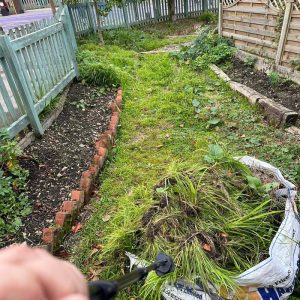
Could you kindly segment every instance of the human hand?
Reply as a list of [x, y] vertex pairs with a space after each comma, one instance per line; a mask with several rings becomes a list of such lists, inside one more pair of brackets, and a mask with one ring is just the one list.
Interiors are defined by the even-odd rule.
[[31, 248], [24, 245], [15, 245], [0, 251], [0, 299], [5, 300], [88, 300], [88, 295], [87, 286], [83, 275], [70, 263], [56, 258], [52, 256], [44, 250], [36, 248]]

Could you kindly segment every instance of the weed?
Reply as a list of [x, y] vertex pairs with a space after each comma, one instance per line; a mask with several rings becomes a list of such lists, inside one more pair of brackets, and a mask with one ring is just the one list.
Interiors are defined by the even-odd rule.
[[81, 56], [78, 60], [78, 64], [80, 72], [79, 80], [83, 80], [87, 83], [98, 86], [117, 86], [120, 84], [120, 80], [115, 69], [111, 66], [98, 62], [93, 62], [91, 57], [89, 57], [88, 51], [85, 56]]
[[[148, 51], [172, 44], [178, 44], [191, 41], [195, 38], [194, 37], [188, 36], [179, 36], [171, 39], [162, 35], [155, 31], [150, 33], [141, 30], [137, 28], [130, 29], [126, 28], [122, 28], [103, 32], [104, 37], [106, 45], [115, 45], [128, 49], [138, 51]], [[89, 37], [81, 39], [80, 42], [82, 44], [90, 43], [95, 41], [97, 37], [93, 35]]]
[[83, 111], [87, 110], [85, 109], [90, 105], [84, 100], [82, 99], [76, 102], [71, 102], [72, 105], [76, 106], [76, 108], [81, 110]]
[[250, 67], [254, 67], [256, 62], [257, 62], [257, 58], [256, 57], [251, 55], [247, 55], [244, 62], [245, 62], [246, 65]]
[[[25, 193], [26, 180], [28, 172], [22, 169], [19, 165], [17, 158], [22, 152], [15, 141], [10, 140], [5, 130], [1, 130], [0, 133], [0, 199], [1, 197], [0, 206], [0, 237], [17, 232], [22, 225], [21, 218], [29, 214], [31, 211], [27, 197]], [[0, 240], [0, 246], [3, 241]]]
[[300, 71], [300, 60], [292, 60], [290, 63], [294, 70], [299, 71]]
[[206, 24], [212, 24], [217, 23], [218, 19], [217, 15], [215, 13], [208, 11], [204, 12], [199, 16], [199, 21], [204, 22]]
[[171, 54], [177, 58], [181, 61], [192, 61], [195, 68], [201, 70], [207, 68], [208, 65], [212, 63], [221, 63], [231, 58], [234, 53], [234, 49], [231, 45], [230, 41], [218, 35], [213, 33], [211, 27], [205, 26], [199, 36], [193, 43], [191, 46], [185, 47], [178, 53]]
[[282, 76], [277, 72], [276, 72], [273, 71], [268, 74], [268, 78], [271, 85], [275, 86], [279, 86], [278, 85], [286, 83], [288, 80], [288, 79]]

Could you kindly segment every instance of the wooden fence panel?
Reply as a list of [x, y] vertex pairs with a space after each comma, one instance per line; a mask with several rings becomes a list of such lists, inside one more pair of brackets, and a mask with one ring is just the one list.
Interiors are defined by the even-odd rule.
[[240, 49], [250, 53], [255, 54], [263, 58], [271, 59], [275, 61], [275, 65], [281, 65], [285, 67], [291, 68], [294, 61], [300, 61], [300, 0], [223, 0], [221, 7], [221, 15], [219, 27], [219, 31], [223, 36], [233, 38], [235, 45]]
[[245, 0], [235, 1], [223, 0], [222, 7], [222, 36], [233, 38], [235, 44], [239, 49], [248, 51], [254, 54], [268, 58], [275, 59], [276, 53], [278, 34], [277, 24], [278, 24], [280, 17], [279, 11], [275, 8], [267, 5], [266, 0]]
[[293, 11], [292, 12], [286, 39], [283, 51], [282, 58], [282, 65], [287, 67], [291, 67], [292, 66], [294, 61], [300, 61], [300, 11], [299, 9], [300, 5], [300, 1], [294, 3]]
[[34, 130], [39, 135], [43, 134], [43, 130], [38, 115], [64, 88], [78, 73], [74, 51], [76, 47], [75, 37], [66, 5], [56, 16], [48, 20], [44, 20], [11, 30], [6, 35], [3, 31], [0, 37], [0, 58], [3, 75], [0, 79], [0, 86], [1, 90], [0, 101], [0, 128], [7, 127], [10, 136], [14, 136], [30, 123]]
[[[50, 5], [49, 0], [22, 0], [21, 2], [24, 10], [28, 10], [42, 8], [46, 8], [50, 7]], [[54, 1], [55, 3], [55, 0]]]
[[[159, 22], [168, 20], [168, 9], [167, 0], [146, 0], [142, 1], [136, 0], [125, 0], [120, 6], [114, 5], [106, 17], [102, 16], [101, 19], [102, 29], [108, 29], [132, 26], [133, 25], [141, 25], [154, 22]], [[72, 22], [77, 34], [81, 35], [96, 29], [96, 20], [94, 7], [88, 1], [73, 5], [69, 5], [69, 12], [71, 16]], [[199, 15], [204, 11], [210, 10], [216, 13], [218, 12], [218, 0], [175, 0], [175, 10], [176, 18], [180, 19], [188, 17], [195, 17]], [[92, 17], [90, 22], [87, 21], [86, 11], [90, 8]], [[105, 6], [105, 0], [100, 2], [101, 7]]]

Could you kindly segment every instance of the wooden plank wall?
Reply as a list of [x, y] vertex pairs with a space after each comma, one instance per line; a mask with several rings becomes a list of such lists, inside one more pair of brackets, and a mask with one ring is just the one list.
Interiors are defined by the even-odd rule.
[[280, 32], [276, 32], [276, 27], [279, 21], [279, 12], [273, 8], [268, 7], [265, 0], [241, 0], [227, 7], [223, 4], [222, 25], [222, 36], [233, 38], [236, 47], [242, 50], [267, 58], [275, 59], [278, 39]]
[[292, 68], [291, 61], [300, 60], [300, 0], [296, 0], [292, 1], [292, 7], [287, 1], [247, 0], [233, 1], [235, 0], [223, 0], [222, 5], [222, 20], [220, 26], [223, 36], [233, 38], [236, 47], [247, 52], [258, 55], [263, 58], [274, 60], [276, 65], [281, 65], [285, 67]]

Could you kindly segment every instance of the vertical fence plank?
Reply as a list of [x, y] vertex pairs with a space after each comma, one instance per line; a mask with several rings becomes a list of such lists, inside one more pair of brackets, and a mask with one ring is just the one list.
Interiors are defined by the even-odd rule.
[[[70, 19], [68, 15], [68, 10], [66, 4], [64, 9], [61, 15], [61, 20], [64, 26], [65, 30], [64, 32], [63, 30], [63, 35], [65, 40], [69, 41], [68, 45], [69, 45], [68, 49], [66, 49], [71, 55], [74, 68], [77, 78], [79, 75], [79, 73], [75, 55], [74, 48], [76, 49], [77, 48], [74, 31], [73, 30], [70, 23]], [[76, 46], [73, 46], [73, 42], [72, 40], [73, 38]]]
[[286, 0], [286, 6], [284, 16], [283, 23], [282, 27], [279, 41], [276, 55], [275, 62], [278, 66], [281, 62], [281, 61], [284, 49], [289, 28], [293, 7], [294, 0]]

